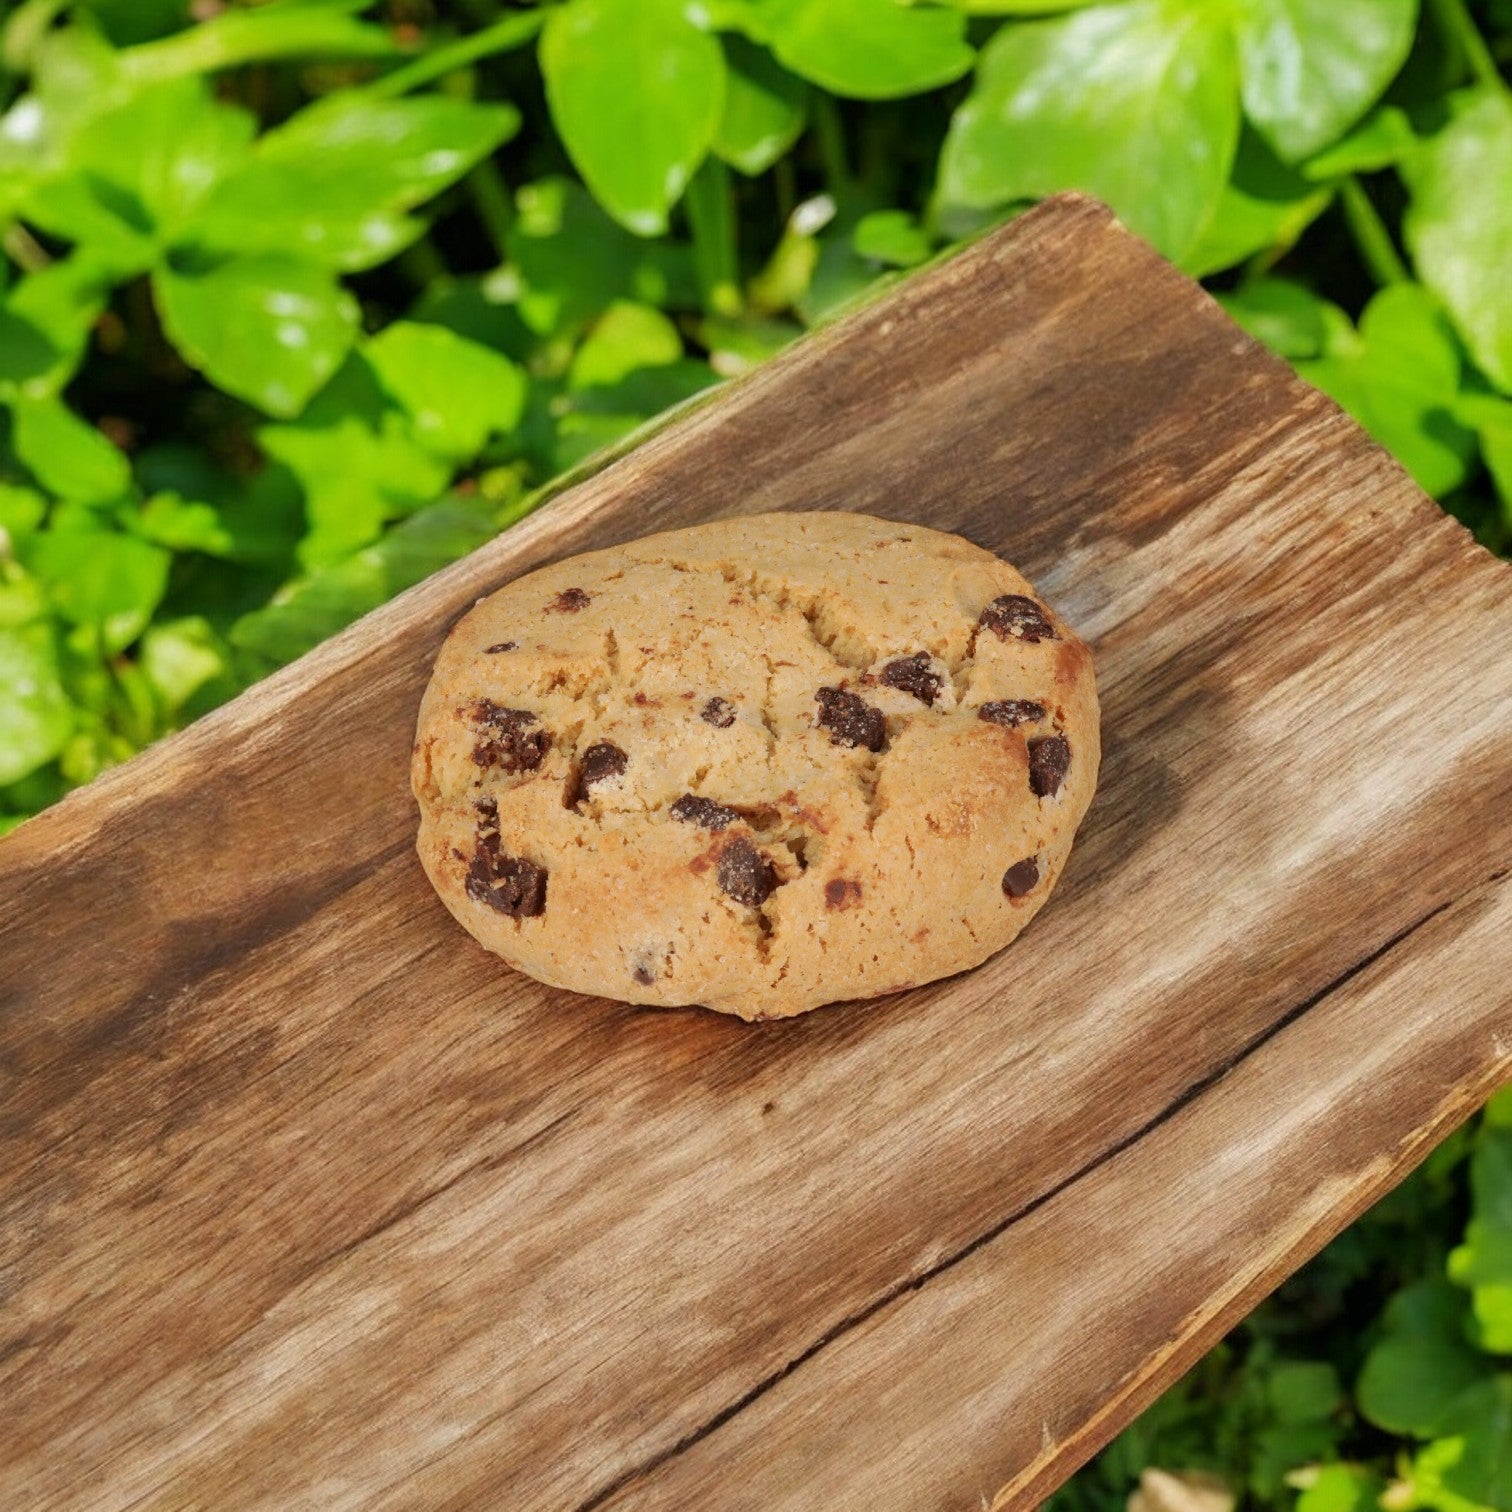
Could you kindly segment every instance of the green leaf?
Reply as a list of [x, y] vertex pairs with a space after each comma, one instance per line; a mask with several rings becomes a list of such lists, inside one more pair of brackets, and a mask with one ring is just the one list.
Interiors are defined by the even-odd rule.
[[217, 102], [201, 79], [187, 79], [149, 89], [121, 106], [94, 117], [75, 134], [67, 150], [67, 171], [62, 178], [43, 182], [25, 203], [26, 217], [56, 235], [88, 245], [94, 252], [120, 260], [124, 269], [138, 267], [176, 234], [217, 181], [244, 157], [255, 131], [255, 119], [246, 111]]
[[1323, 181], [1351, 174], [1376, 171], [1399, 163], [1413, 151], [1418, 142], [1407, 114], [1394, 106], [1383, 106], [1375, 111], [1354, 131], [1302, 164], [1300, 171], [1308, 180]]
[[154, 291], [167, 333], [186, 359], [219, 387], [279, 417], [295, 416], [336, 370], [355, 339], [358, 326], [358, 305], [325, 270], [291, 257], [259, 256], [233, 259], [207, 272], [190, 274], [161, 269], [154, 277]]
[[653, 307], [618, 301], [602, 316], [575, 353], [569, 373], [569, 388], [579, 390], [616, 384], [638, 369], [663, 365], [678, 361], [684, 356], [683, 340], [671, 320]]
[[1344, 1398], [1337, 1374], [1330, 1364], [1311, 1361], [1281, 1361], [1273, 1368], [1266, 1382], [1267, 1403], [1275, 1423], [1289, 1426], [1314, 1422], [1330, 1418], [1343, 1404]]
[[566, 149], [594, 195], [615, 218], [640, 236], [664, 234], [669, 212], [710, 147], [721, 117], [724, 95], [724, 56], [716, 40], [699, 29], [690, 18], [688, 0], [572, 0], [551, 12], [542, 35], [540, 57], [551, 112]]
[[1320, 188], [1280, 162], [1261, 138], [1247, 130], [1242, 132], [1230, 183], [1225, 187], [1217, 208], [1192, 249], [1182, 259], [1182, 268], [1198, 278], [1262, 255], [1272, 262], [1291, 249], [1302, 233], [1328, 205], [1333, 195], [1330, 187]]
[[521, 280], [517, 296], [519, 314], [528, 328], [543, 337], [572, 334], [620, 298], [660, 305], [667, 297], [666, 285], [647, 255], [652, 251], [607, 217], [581, 186], [563, 179], [547, 179], [523, 186], [517, 194], [518, 217], [509, 232], [508, 252]]
[[1004, 27], [983, 50], [973, 92], [952, 119], [940, 166], [940, 198], [948, 205], [985, 209], [1066, 189], [1083, 189], [1107, 201], [1129, 226], [1168, 255], [1179, 258], [1190, 249], [1220, 201], [1238, 139], [1237, 72], [1231, 32], [1218, 13], [1170, 0], [1134, 0], [1128, 4], [1099, 6], [1056, 20]]
[[344, 92], [308, 107], [260, 139], [245, 166], [224, 180], [203, 207], [194, 229], [196, 242], [214, 250], [242, 253], [296, 253], [309, 260], [348, 270], [365, 269], [386, 260], [422, 232], [424, 224], [403, 214], [451, 185], [518, 130], [520, 116], [512, 107], [474, 104], [439, 96], [384, 101]]
[[0, 560], [10, 555], [15, 542], [33, 533], [47, 514], [47, 502], [43, 496], [31, 489], [0, 482]]
[[900, 210], [884, 210], [870, 213], [858, 221], [852, 234], [852, 246], [858, 256], [893, 267], [911, 267], [927, 261], [933, 251], [933, 244], [929, 235], [908, 212]]
[[1489, 1364], [1468, 1345], [1463, 1336], [1465, 1309], [1463, 1296], [1445, 1281], [1429, 1280], [1413, 1284], [1395, 1295], [1383, 1313], [1383, 1335], [1367, 1355], [1355, 1388], [1360, 1411], [1372, 1424], [1391, 1432], [1426, 1438], [1438, 1433], [1450, 1410], [1465, 1391], [1485, 1379]]
[[384, 390], [410, 414], [418, 441], [440, 455], [458, 461], [474, 457], [493, 433], [511, 430], [519, 421], [526, 397], [523, 371], [504, 356], [438, 326], [399, 321], [366, 343], [365, 354]]
[[862, 99], [891, 99], [920, 93], [958, 79], [972, 67], [973, 51], [965, 39], [965, 17], [947, 10], [905, 6], [894, 0], [766, 0], [759, 14], [776, 57], [791, 71], [837, 95]]
[[34, 537], [26, 546], [25, 564], [44, 585], [62, 618], [97, 634], [100, 652], [108, 656], [120, 651], [139, 637], [166, 590], [170, 555], [162, 549], [130, 536], [102, 530], [52, 530]]
[[1425, 491], [1441, 498], [1466, 480], [1476, 449], [1475, 435], [1455, 417], [1455, 397], [1459, 389], [1461, 360], [1452, 330], [1430, 296], [1416, 285], [1402, 284], [1385, 289], [1373, 299], [1362, 317], [1357, 349], [1298, 364], [1298, 372], [1349, 410], [1378, 442], [1394, 453]]
[[746, 175], [755, 176], [767, 170], [795, 144], [807, 121], [808, 85], [776, 63], [769, 52], [737, 34], [722, 38], [726, 63], [726, 86], [723, 110], [712, 144], [715, 154]]
[[1294, 1512], [1375, 1512], [1384, 1484], [1379, 1476], [1364, 1468], [1346, 1464], [1334, 1463], [1318, 1467], [1299, 1497]]
[[72, 708], [60, 681], [56, 646], [51, 626], [43, 622], [0, 627], [0, 784], [13, 784], [56, 756], [72, 733]]
[[193, 616], [153, 625], [143, 635], [138, 659], [142, 672], [163, 706], [170, 712], [177, 712], [206, 684], [228, 673], [226, 649], [210, 624], [203, 617]]
[[1412, 200], [1405, 219], [1405, 236], [1423, 281], [1442, 299], [1475, 360], [1499, 387], [1512, 393], [1512, 299], [1507, 298], [1507, 274], [1512, 235], [1512, 98], [1504, 93], [1486, 91], [1462, 96], [1452, 123], [1428, 139], [1406, 165]]
[[1431, 1495], [1439, 1486], [1457, 1500], [1439, 1499], [1436, 1504], [1441, 1507], [1475, 1507], [1501, 1509], [1512, 1505], [1512, 1375], [1500, 1374], [1469, 1387], [1447, 1411], [1430, 1461], [1426, 1451], [1418, 1457], [1416, 1468], [1428, 1484], [1419, 1488]]
[[1488, 1124], [1479, 1132], [1471, 1164], [1472, 1218], [1467, 1227], [1464, 1241], [1448, 1258], [1448, 1275], [1459, 1285], [1469, 1288], [1478, 1341], [1488, 1351], [1512, 1355], [1512, 1130]]
[[359, 21], [332, 6], [271, 4], [252, 9], [227, 10], [196, 26], [166, 38], [127, 49], [120, 55], [122, 68], [131, 81], [147, 83], [215, 71], [257, 61], [320, 56], [381, 59], [398, 51], [392, 34], [384, 28]]
[[32, 392], [45, 383], [47, 376], [58, 364], [60, 355], [56, 347], [35, 324], [10, 307], [0, 305], [0, 398], [8, 399], [23, 391]]
[[389, 598], [491, 539], [495, 528], [485, 512], [450, 499], [422, 511], [395, 527], [381, 540], [350, 558], [282, 588], [267, 607], [243, 616], [231, 630], [232, 643], [280, 663], [292, 660]]
[[13, 444], [16, 454], [43, 486], [64, 499], [90, 504], [111, 503], [131, 488], [131, 468], [127, 457], [94, 428], [74, 414], [60, 399], [47, 396], [18, 398], [13, 405]]
[[299, 545], [299, 561], [311, 567], [337, 561], [378, 538], [386, 520], [432, 502], [448, 484], [452, 467], [417, 442], [409, 416], [381, 387], [377, 374], [364, 355], [354, 354], [296, 424], [264, 426], [257, 437], [266, 452], [289, 468], [303, 488], [309, 531]]
[[24, 377], [8, 370], [4, 375], [24, 384], [27, 393], [56, 395], [79, 367], [91, 332], [106, 304], [111, 280], [110, 267], [83, 250], [22, 278], [8, 293], [3, 306], [9, 315], [22, 319], [44, 337], [54, 353], [51, 361]]
[[[1476, 429], [1484, 461], [1503, 503], [1503, 516], [1512, 525], [1512, 402], [1493, 395], [1463, 395], [1457, 409], [1457, 416], [1463, 423]], [[1503, 1106], [1512, 1107], [1512, 1101], [1504, 1098], [1493, 1101], [1492, 1108]]]
[[1039, 16], [1085, 8], [1094, 0], [938, 0], [970, 15], [997, 16]]
[[1281, 278], [1263, 278], [1248, 284], [1231, 294], [1217, 296], [1224, 309], [1251, 335], [1281, 356], [1293, 361], [1318, 357], [1323, 353], [1330, 328], [1327, 303], [1301, 285]]
[[1335, 0], [1320, 5], [1316, 0], [1239, 0], [1239, 41], [1244, 105], [1247, 115], [1284, 161], [1295, 162], [1335, 141], [1375, 101], [1403, 65], [1412, 44], [1418, 9], [1417, 0]]

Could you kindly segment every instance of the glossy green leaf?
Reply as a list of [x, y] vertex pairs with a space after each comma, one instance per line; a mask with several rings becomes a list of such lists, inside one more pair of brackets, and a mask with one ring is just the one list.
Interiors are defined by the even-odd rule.
[[844, 97], [879, 100], [920, 93], [959, 78], [972, 67], [973, 51], [965, 39], [965, 18], [957, 12], [925, 6], [904, 6], [896, 0], [766, 0], [760, 14], [770, 44], [778, 59], [792, 72]]
[[363, 354], [354, 354], [295, 424], [264, 426], [257, 435], [264, 451], [289, 468], [303, 489], [308, 529], [299, 546], [299, 559], [308, 568], [338, 561], [377, 539], [386, 521], [435, 501], [450, 480], [451, 466], [417, 441], [410, 416], [381, 388], [376, 371]]
[[[1231, 294], [1217, 296], [1224, 309], [1252, 336], [1280, 355], [1292, 361], [1315, 358], [1323, 355], [1330, 328], [1327, 303], [1305, 287], [1281, 278], [1265, 278], [1254, 281]], [[1339, 319], [1348, 319], [1338, 312]]]
[[53, 353], [51, 360], [23, 375], [11, 368], [11, 355], [0, 336], [0, 380], [7, 378], [23, 384], [27, 392], [34, 394], [56, 394], [72, 376], [84, 355], [91, 332], [104, 307], [112, 280], [110, 267], [82, 250], [23, 278], [6, 294], [3, 311], [25, 322], [43, 337]]
[[1362, 317], [1357, 348], [1297, 365], [1300, 373], [1351, 412], [1374, 438], [1398, 457], [1425, 491], [1442, 497], [1466, 479], [1476, 450], [1475, 435], [1453, 413], [1462, 363], [1452, 330], [1430, 296], [1413, 284], [1389, 287], [1374, 298]]
[[724, 56], [717, 41], [695, 25], [688, 0], [573, 0], [550, 13], [539, 48], [551, 113], [566, 149], [594, 195], [616, 219], [641, 236], [664, 233], [668, 214], [712, 144], [724, 102]]
[[659, 366], [678, 361], [684, 355], [683, 341], [674, 323], [654, 307], [617, 301], [595, 325], [573, 357], [569, 375], [569, 387], [579, 390], [616, 384], [639, 368]]
[[1471, 1291], [1471, 1304], [1480, 1346], [1494, 1353], [1512, 1354], [1512, 1128], [1490, 1127], [1480, 1130], [1471, 1164], [1471, 1186], [1474, 1216], [1468, 1225], [1463, 1242], [1448, 1258], [1449, 1278]]
[[542, 336], [568, 335], [578, 330], [620, 298], [660, 305], [668, 296], [667, 284], [649, 255], [650, 249], [608, 218], [581, 186], [563, 179], [547, 179], [523, 186], [517, 195], [518, 215], [509, 233], [508, 250], [519, 280], [516, 296], [520, 316], [528, 328]]
[[121, 651], [139, 637], [165, 592], [171, 555], [161, 548], [130, 536], [106, 530], [52, 530], [35, 536], [27, 545], [25, 563], [43, 585], [60, 615], [68, 622], [86, 628], [96, 638], [101, 653], [108, 656]]
[[57, 755], [73, 729], [72, 709], [60, 679], [56, 646], [52, 629], [47, 623], [25, 623], [16, 625], [0, 625], [0, 784], [13, 784]]
[[1406, 238], [1423, 281], [1441, 297], [1475, 360], [1501, 389], [1512, 393], [1512, 300], [1507, 297], [1508, 269], [1512, 262], [1512, 95], [1487, 91], [1462, 97], [1454, 120], [1426, 141], [1406, 165], [1412, 198], [1405, 222]]
[[165, 268], [154, 275], [154, 291], [167, 333], [186, 359], [218, 386], [278, 417], [294, 416], [337, 369], [355, 338], [358, 326], [357, 303], [326, 271], [292, 257], [263, 256], [233, 259], [205, 273], [180, 273]]
[[56, 347], [36, 324], [15, 310], [8, 299], [0, 308], [0, 398], [10, 398], [23, 391], [35, 391], [58, 365], [61, 355]]
[[766, 171], [791, 148], [801, 134], [807, 121], [808, 85], [779, 65], [767, 50], [736, 34], [723, 37], [726, 65], [726, 85], [723, 109], [712, 144], [715, 154], [743, 173], [754, 176]]
[[1182, 268], [1199, 278], [1257, 257], [1272, 262], [1291, 249], [1306, 228], [1322, 213], [1332, 199], [1332, 189], [1314, 184], [1280, 162], [1265, 143], [1251, 131], [1243, 131], [1229, 184], [1225, 187], [1214, 212], [1195, 244], [1182, 259]]
[[1397, 1293], [1384, 1312], [1382, 1338], [1370, 1349], [1355, 1388], [1361, 1414], [1380, 1429], [1427, 1438], [1437, 1433], [1462, 1393], [1488, 1376], [1489, 1364], [1464, 1338], [1465, 1304], [1463, 1296], [1445, 1281], [1427, 1279]]
[[1440, 1507], [1446, 1512], [1470, 1512], [1471, 1508], [1501, 1509], [1512, 1506], [1512, 1374], [1500, 1374], [1484, 1379], [1467, 1389], [1446, 1412], [1436, 1443], [1418, 1457], [1415, 1467], [1425, 1505]]
[[32, 489], [0, 482], [0, 558], [8, 556], [15, 542], [32, 533], [41, 523], [47, 512], [47, 502], [43, 495]]
[[236, 645], [280, 663], [294, 659], [396, 593], [478, 547], [494, 535], [494, 526], [484, 510], [450, 499], [426, 509], [395, 527], [380, 541], [349, 558], [281, 588], [266, 607], [240, 618], [230, 636]]
[[929, 259], [933, 251], [933, 244], [929, 235], [913, 216], [902, 210], [885, 210], [869, 213], [858, 221], [852, 234], [852, 246], [858, 256], [893, 267], [913, 267]]
[[132, 486], [129, 459], [97, 430], [78, 417], [58, 397], [20, 397], [13, 403], [13, 446], [18, 457], [42, 485], [61, 498], [87, 504], [108, 504], [125, 494]]
[[939, 194], [946, 204], [985, 209], [1070, 188], [1084, 190], [1107, 201], [1131, 227], [1171, 257], [1180, 257], [1193, 245], [1223, 196], [1238, 137], [1237, 73], [1231, 33], [1218, 12], [1170, 0], [1133, 0], [1080, 11], [1061, 19], [1004, 27], [983, 50], [973, 92], [953, 117], [941, 161]]
[[1350, 174], [1375, 171], [1399, 163], [1411, 153], [1418, 142], [1407, 113], [1394, 106], [1383, 106], [1372, 113], [1361, 125], [1337, 142], [1308, 159], [1300, 168], [1302, 175], [1310, 180], [1322, 181]]
[[229, 557], [235, 552], [236, 543], [234, 535], [215, 506], [206, 502], [184, 499], [173, 493], [159, 493], [150, 498], [132, 517], [130, 525], [135, 534], [178, 553], [194, 551], [220, 557]]
[[157, 41], [130, 48], [121, 54], [121, 65], [128, 78], [139, 84], [174, 79], [271, 59], [319, 57], [384, 58], [398, 50], [393, 35], [385, 28], [356, 19], [337, 6], [266, 4], [253, 9], [226, 10], [199, 25]]
[[139, 665], [149, 684], [167, 710], [175, 713], [209, 682], [228, 673], [226, 647], [209, 622], [202, 617], [192, 616], [153, 625], [143, 634], [139, 654]]
[[80, 129], [69, 143], [65, 175], [43, 182], [25, 203], [27, 217], [53, 234], [86, 244], [95, 254], [118, 256], [132, 266], [172, 239], [219, 180], [244, 158], [256, 126], [251, 113], [216, 101], [202, 80], [187, 79], [149, 89], [121, 106], [96, 116]]
[[1242, 88], [1246, 114], [1284, 160], [1293, 163], [1333, 142], [1373, 104], [1400, 69], [1412, 44], [1419, 0], [1238, 0]]
[[520, 420], [525, 398], [525, 377], [520, 368], [504, 356], [438, 326], [399, 321], [366, 343], [365, 354], [385, 392], [408, 412], [418, 441], [440, 455], [459, 461], [476, 456], [493, 433], [511, 430]]
[[193, 234], [201, 245], [231, 253], [295, 253], [309, 260], [348, 270], [363, 269], [388, 259], [423, 231], [423, 224], [404, 214], [452, 184], [518, 130], [519, 115], [512, 107], [474, 104], [441, 96], [394, 100], [339, 94], [305, 109], [261, 139], [242, 168], [221, 182], [198, 216]]

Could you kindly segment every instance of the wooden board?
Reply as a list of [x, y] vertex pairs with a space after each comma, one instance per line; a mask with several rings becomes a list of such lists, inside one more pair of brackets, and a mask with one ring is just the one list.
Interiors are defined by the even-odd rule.
[[[1057, 200], [765, 367], [489, 545], [230, 705], [19, 829], [0, 849], [0, 1505], [22, 1507], [970, 1508], [1031, 1505], [1512, 1071], [1512, 571], [1479, 549], [1343, 416], [1240, 334], [1204, 295], [1085, 200]], [[449, 921], [417, 868], [406, 770], [413, 715], [439, 637], [475, 596], [552, 556], [734, 511], [845, 505], [959, 531], [1015, 560], [1095, 645], [1104, 705], [1104, 782], [1058, 896], [1018, 944], [976, 972], [887, 1001], [761, 1026], [557, 995], [500, 968]]]

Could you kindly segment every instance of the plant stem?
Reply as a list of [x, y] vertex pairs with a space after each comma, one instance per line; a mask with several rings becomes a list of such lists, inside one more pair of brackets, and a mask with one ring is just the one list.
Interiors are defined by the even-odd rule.
[[685, 204], [692, 233], [694, 263], [705, 310], [713, 316], [736, 316], [742, 308], [732, 186], [727, 165], [711, 154], [689, 183]]
[[398, 264], [405, 276], [418, 287], [423, 290], [439, 280], [449, 277], [450, 271], [441, 255], [427, 236], [415, 243], [399, 255]]
[[495, 162], [490, 158], [485, 158], [473, 169], [465, 183], [474, 205], [489, 234], [490, 239], [501, 262], [507, 260], [507, 237], [514, 218], [513, 204], [506, 184]]
[[837, 103], [834, 98], [820, 90], [813, 93], [812, 115], [827, 186], [837, 197], [850, 183], [850, 171], [843, 124]]
[[1398, 251], [1382, 218], [1357, 178], [1351, 175], [1341, 180], [1339, 185], [1340, 201], [1349, 227], [1366, 267], [1379, 284], [1383, 286], [1411, 281], [1411, 273]]
[[6, 226], [0, 236], [0, 247], [26, 273], [38, 272], [50, 266], [53, 260], [24, 226], [17, 222]]
[[479, 31], [437, 46], [405, 65], [370, 82], [363, 90], [370, 97], [393, 98], [477, 62], [486, 57], [522, 46], [534, 38], [546, 19], [541, 11], [509, 14]]
[[1493, 89], [1509, 92], [1509, 85], [1502, 75], [1495, 59], [1474, 21], [1464, 0], [1429, 0], [1442, 31], [1463, 55], [1466, 64], [1478, 82]]

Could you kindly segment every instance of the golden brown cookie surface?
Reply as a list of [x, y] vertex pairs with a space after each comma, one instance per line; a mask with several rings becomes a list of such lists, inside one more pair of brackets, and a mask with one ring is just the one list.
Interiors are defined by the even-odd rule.
[[831, 1001], [895, 991], [971, 967], [1010, 942], [1046, 900], [1094, 791], [1100, 750], [1091, 654], [1009, 565], [956, 536], [864, 516], [828, 512], [747, 517], [660, 535], [542, 568], [479, 602], [445, 641], [421, 710], [413, 767], [423, 865], [448, 908], [483, 945], [546, 983], [643, 1004], [700, 1004], [748, 1018], [786, 1016]]

